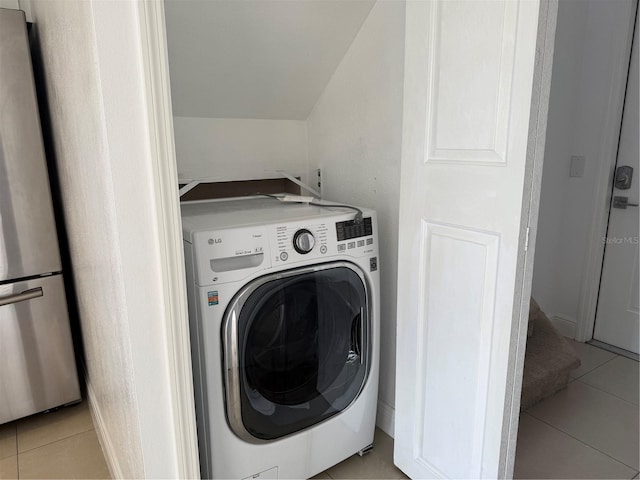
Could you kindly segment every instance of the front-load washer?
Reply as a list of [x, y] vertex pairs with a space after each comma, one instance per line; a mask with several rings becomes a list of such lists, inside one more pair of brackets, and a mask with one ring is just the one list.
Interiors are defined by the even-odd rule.
[[373, 442], [378, 386], [379, 326], [379, 289], [377, 221], [375, 211], [363, 209], [361, 218], [351, 210], [334, 206], [321, 207], [304, 204], [289, 204], [265, 197], [247, 199], [185, 203], [181, 206], [188, 290], [193, 374], [202, 478], [308, 478], [367, 448]]

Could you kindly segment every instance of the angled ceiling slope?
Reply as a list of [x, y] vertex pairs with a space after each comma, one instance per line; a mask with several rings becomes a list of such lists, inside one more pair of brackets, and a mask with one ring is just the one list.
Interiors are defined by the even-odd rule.
[[374, 0], [165, 0], [165, 4], [173, 109], [175, 116], [222, 118], [292, 119], [306, 119], [352, 42], [375, 2]]

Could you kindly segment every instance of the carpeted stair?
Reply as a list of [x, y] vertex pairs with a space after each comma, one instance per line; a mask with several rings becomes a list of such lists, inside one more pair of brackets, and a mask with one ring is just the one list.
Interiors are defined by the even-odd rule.
[[557, 392], [568, 384], [570, 372], [579, 367], [581, 362], [579, 358], [569, 343], [556, 329], [532, 297], [530, 306], [528, 338], [526, 347], [521, 402], [521, 409], [526, 410], [541, 400]]

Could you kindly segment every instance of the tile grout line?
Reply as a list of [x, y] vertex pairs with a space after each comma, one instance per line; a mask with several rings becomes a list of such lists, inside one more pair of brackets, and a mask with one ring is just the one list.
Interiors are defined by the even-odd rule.
[[77, 433], [49, 443], [27, 450], [18, 453], [16, 458], [17, 466], [16, 464], [17, 470], [17, 480], [20, 480], [20, 466], [19, 457], [21, 453], [24, 454], [43, 447], [74, 437], [91, 431], [95, 431], [95, 428], [93, 429], [82, 432]]
[[17, 455], [23, 454], [34, 450], [40, 448], [71, 438], [76, 436], [82, 434], [92, 431], [95, 431], [95, 427], [92, 428], [84, 431], [74, 433], [74, 434], [49, 442], [45, 444], [40, 445], [17, 453]]
[[533, 418], [543, 423], [575, 440], [580, 443], [601, 453], [607, 457], [618, 463], [627, 467], [636, 472], [636, 467], [631, 466], [612, 456], [602, 451], [598, 448], [583, 441], [575, 437], [569, 433], [549, 423], [544, 420], [526, 412], [524, 413], [529, 415]]
[[4, 460], [12, 456], [17, 456], [18, 454], [18, 449], [17, 430], [17, 425], [18, 424], [14, 423], [13, 428], [14, 432], [14, 436], [15, 450], [14, 455], [9, 455], [2, 458], [0, 458], [0, 460]]
[[592, 339], [584, 343], [608, 352], [613, 353], [621, 357], [627, 358], [636, 362], [640, 361], [640, 356], [636, 353], [614, 345], [592, 338]]
[[639, 407], [640, 405], [640, 404], [635, 403], [628, 400], [604, 389], [594, 385], [576, 379], [577, 382], [597, 390], [603, 393], [607, 394], [623, 401], [635, 407]]
[[[571, 379], [571, 382], [575, 381], [589, 374], [603, 366], [612, 361], [617, 357], [620, 355], [616, 354], [612, 354], [615, 355], [611, 358], [596, 366], [590, 370], [577, 377], [573, 379]], [[613, 352], [609, 352], [607, 353], [611, 353]]]

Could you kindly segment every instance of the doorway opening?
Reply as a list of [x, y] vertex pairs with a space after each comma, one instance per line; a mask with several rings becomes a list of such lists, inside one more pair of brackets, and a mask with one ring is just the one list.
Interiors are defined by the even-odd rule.
[[[625, 166], [638, 170], [638, 48], [633, 26], [637, 23], [637, 0], [610, 2], [590, 0], [582, 2], [560, 2], [559, 6], [533, 280], [533, 302], [524, 368], [522, 405], [515, 476], [547, 478], [572, 477], [625, 478], [638, 474], [638, 208], [638, 181]], [[553, 452], [564, 451], [563, 462], [549, 461]]]

